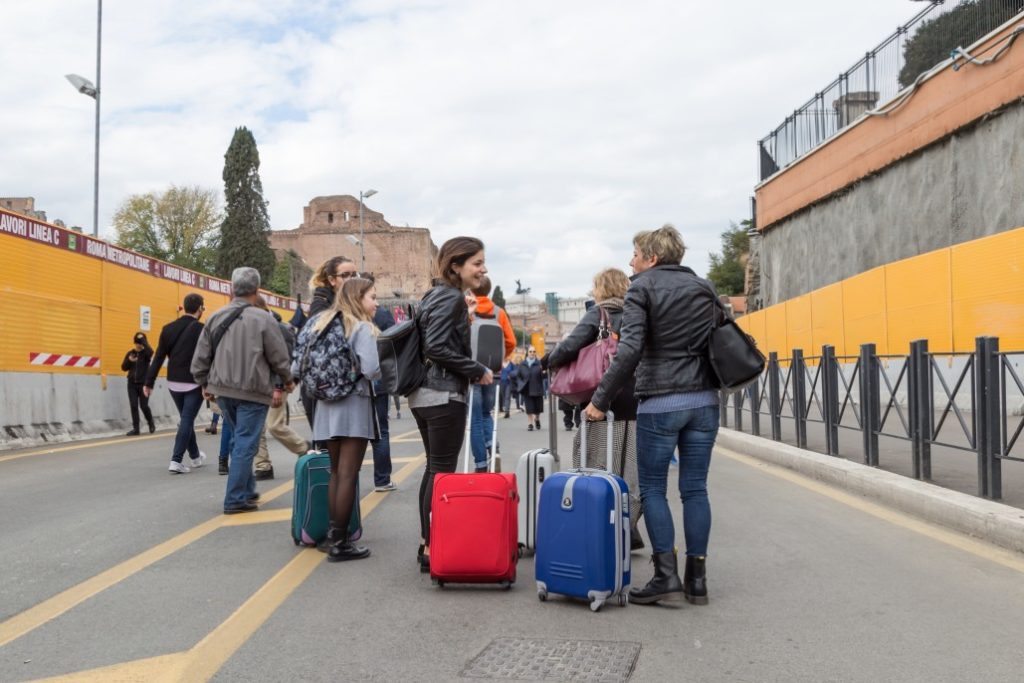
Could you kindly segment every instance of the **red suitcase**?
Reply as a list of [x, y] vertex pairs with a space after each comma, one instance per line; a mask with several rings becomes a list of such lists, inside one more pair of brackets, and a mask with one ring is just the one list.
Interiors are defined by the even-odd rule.
[[[430, 575], [435, 584], [442, 587], [447, 583], [496, 583], [507, 589], [515, 582], [518, 557], [518, 496], [515, 474], [493, 472], [496, 458], [491, 458], [491, 472], [471, 473], [473, 458], [470, 447], [468, 418], [464, 455], [466, 463], [463, 473], [437, 474], [434, 481], [430, 530]], [[467, 401], [472, 406], [472, 386]]]

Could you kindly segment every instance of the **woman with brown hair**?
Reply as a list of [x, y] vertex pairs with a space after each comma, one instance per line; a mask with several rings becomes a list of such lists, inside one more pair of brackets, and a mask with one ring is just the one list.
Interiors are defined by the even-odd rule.
[[[340, 288], [332, 308], [310, 320], [311, 331], [323, 335], [330, 341], [332, 333], [345, 335], [352, 354], [353, 369], [358, 374], [354, 391], [338, 401], [319, 401], [313, 427], [313, 439], [326, 445], [331, 463], [331, 477], [329, 485], [329, 512], [330, 522], [326, 546], [329, 561], [334, 562], [366, 558], [370, 553], [369, 549], [352, 543], [347, 536], [347, 528], [355, 503], [357, 479], [369, 440], [380, 438], [373, 401], [372, 381], [380, 376], [379, 360], [376, 345], [377, 329], [371, 321], [378, 305], [373, 281], [355, 277], [347, 279]], [[293, 362], [293, 371], [298, 369]]]
[[[548, 369], [555, 370], [574, 362], [583, 348], [595, 342], [599, 335], [619, 335], [622, 326], [624, 298], [630, 283], [625, 273], [617, 268], [605, 268], [594, 277], [592, 294], [596, 302], [571, 332], [542, 362]], [[630, 506], [631, 548], [635, 550], [645, 547], [637, 526], [642, 512], [637, 467], [637, 406], [632, 379], [630, 377], [611, 402], [613, 438], [613, 472], [623, 478], [629, 486]], [[587, 463], [589, 467], [605, 467], [608, 422], [597, 422], [587, 429]], [[573, 446], [573, 467], [580, 466], [580, 432], [576, 433]]]
[[455, 237], [442, 244], [435, 265], [434, 286], [424, 295], [416, 315], [427, 372], [423, 384], [408, 397], [408, 405], [417, 423], [427, 456], [427, 462], [419, 493], [421, 540], [418, 557], [422, 572], [429, 571], [430, 510], [434, 478], [437, 473], [450, 473], [456, 470], [466, 425], [468, 391], [470, 382], [488, 385], [494, 382], [491, 371], [471, 357], [469, 308], [463, 292], [467, 289], [478, 288], [486, 272], [484, 246], [480, 240], [470, 237]]

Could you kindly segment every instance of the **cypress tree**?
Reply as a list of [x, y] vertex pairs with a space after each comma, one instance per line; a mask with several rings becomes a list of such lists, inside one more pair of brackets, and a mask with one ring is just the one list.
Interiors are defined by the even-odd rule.
[[258, 269], [265, 287], [273, 276], [276, 260], [267, 238], [270, 228], [266, 202], [263, 198], [261, 181], [259, 175], [259, 155], [254, 137], [246, 127], [236, 128], [225, 157], [225, 164], [222, 176], [225, 184], [225, 215], [221, 228], [221, 236], [217, 258], [217, 267], [220, 277], [229, 278], [236, 267], [248, 266]]

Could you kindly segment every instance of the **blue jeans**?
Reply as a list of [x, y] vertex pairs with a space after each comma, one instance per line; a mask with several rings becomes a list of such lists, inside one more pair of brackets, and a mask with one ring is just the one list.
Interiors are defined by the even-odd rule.
[[381, 393], [374, 398], [380, 432], [380, 440], [371, 441], [374, 473], [374, 486], [386, 485], [391, 479], [392, 469], [389, 435], [389, 409], [390, 395]]
[[169, 391], [179, 413], [180, 418], [172, 453], [172, 460], [180, 464], [186, 451], [192, 459], [199, 459], [199, 450], [195, 436], [194, 423], [203, 402], [202, 390], [198, 388], [187, 392]]
[[255, 492], [255, 479], [252, 469], [252, 463], [258, 449], [260, 437], [263, 431], [267, 413], [269, 409], [268, 405], [220, 396], [218, 403], [221, 407], [225, 423], [229, 424], [233, 432], [233, 442], [231, 448], [231, 460], [223, 509], [235, 509], [244, 507]]
[[219, 456], [219, 460], [222, 462], [228, 462], [231, 451], [233, 439], [233, 431], [230, 423], [224, 419], [221, 431], [221, 436]]
[[471, 447], [476, 467], [485, 467], [487, 463], [487, 448], [492, 446], [491, 442], [493, 438], [494, 420], [493, 412], [496, 398], [496, 385], [478, 385], [473, 387], [473, 400], [471, 416]]
[[712, 450], [719, 428], [719, 406], [715, 405], [696, 409], [654, 414], [638, 414], [637, 422], [638, 475], [645, 523], [655, 554], [673, 551], [675, 540], [674, 526], [666, 495], [669, 464], [677, 446], [679, 450], [679, 489], [683, 505], [683, 522], [687, 556], [706, 556], [711, 522], [711, 512], [707, 492], [707, 478]]

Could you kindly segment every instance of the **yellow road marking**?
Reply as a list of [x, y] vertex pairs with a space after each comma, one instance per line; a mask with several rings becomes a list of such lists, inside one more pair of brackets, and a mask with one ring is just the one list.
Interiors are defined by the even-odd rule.
[[176, 435], [175, 430], [156, 434], [128, 438], [124, 437], [99, 441], [86, 442], [58, 447], [0, 456], [0, 462], [14, 460], [29, 457], [97, 447], [115, 444], [122, 445], [167, 437]]
[[286, 521], [290, 521], [292, 513], [291, 508], [279, 508], [281, 509], [265, 510], [228, 516], [224, 519], [222, 523], [224, 527], [232, 527]]
[[[265, 584], [226, 620], [188, 652], [188, 663], [175, 679], [187, 681], [209, 681], [235, 653], [309, 576], [324, 560], [324, 556], [312, 547], [301, 552]], [[363, 497], [360, 502], [362, 514], [365, 519], [388, 494], [381, 492], [372, 492]], [[419, 468], [424, 454], [420, 454], [414, 462], [410, 462], [392, 477], [395, 482], [401, 483]]]
[[733, 460], [764, 471], [777, 477], [890, 523], [907, 529], [949, 546], [1020, 572], [1024, 573], [1024, 558], [1019, 554], [973, 539], [968, 536], [916, 519], [908, 515], [844, 492], [790, 470], [716, 445], [715, 451]]
[[79, 584], [0, 623], [0, 647], [26, 634], [83, 602], [182, 548], [204, 537], [222, 525], [223, 517], [218, 516], [176, 536]]
[[[311, 548], [302, 551], [215, 630], [189, 651], [129, 662], [61, 676], [49, 680], [71, 680], [76, 682], [101, 681], [209, 680], [310, 574], [323, 559], [319, 552]], [[280, 515], [280, 522], [291, 518], [289, 509], [249, 513], [239, 516], [218, 516], [45, 601], [0, 624], [0, 648], [64, 613], [82, 602], [185, 546], [221, 527], [242, 525], [246, 517]], [[400, 484], [420, 468], [425, 454], [420, 452], [391, 478]], [[372, 492], [361, 498], [362, 515], [367, 516], [387, 496], [387, 492]], [[293, 482], [287, 482], [265, 493], [260, 499], [267, 502], [293, 489]]]
[[70, 683], [90, 683], [100, 681], [107, 683], [138, 683], [160, 681], [180, 680], [180, 674], [186, 663], [186, 651], [173, 654], [126, 662], [89, 670], [38, 680], [34, 683], [49, 683], [53, 682]]

